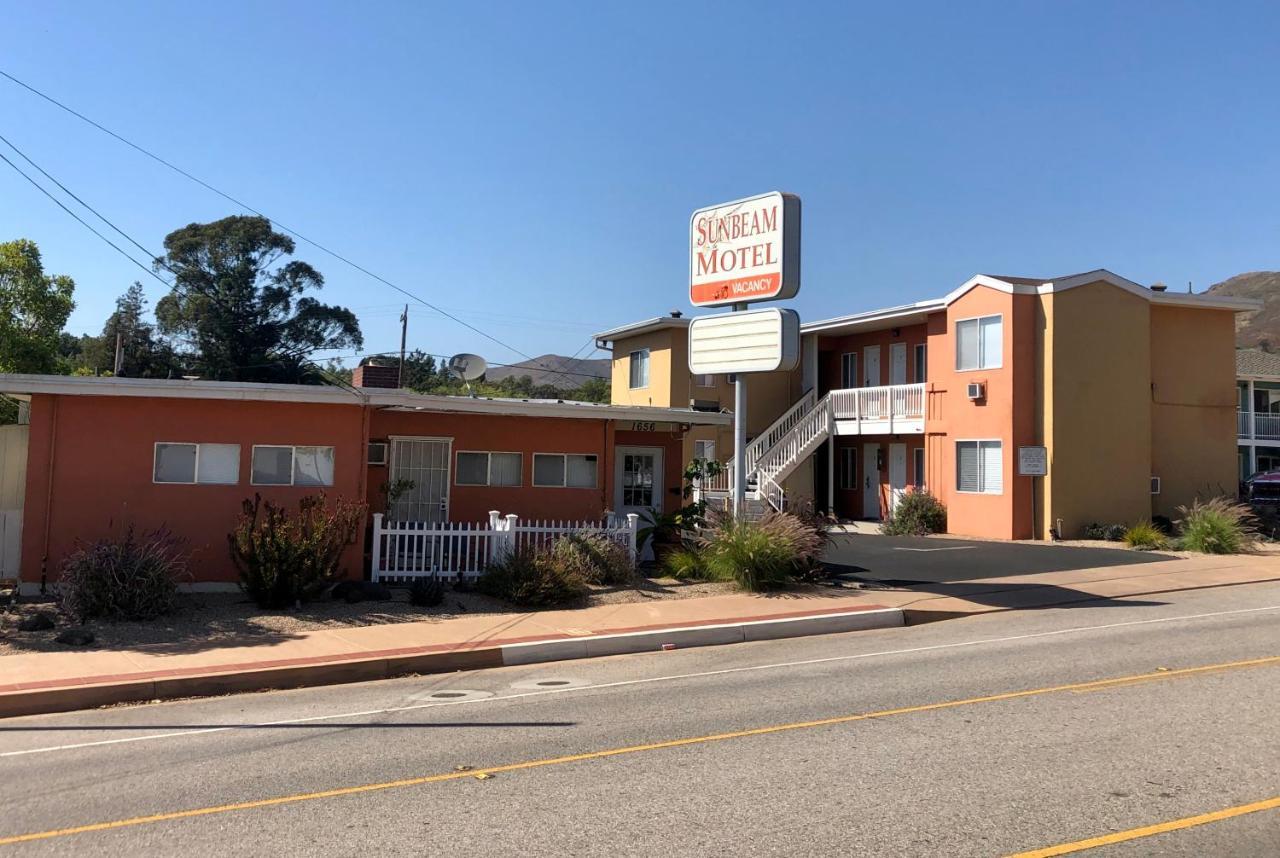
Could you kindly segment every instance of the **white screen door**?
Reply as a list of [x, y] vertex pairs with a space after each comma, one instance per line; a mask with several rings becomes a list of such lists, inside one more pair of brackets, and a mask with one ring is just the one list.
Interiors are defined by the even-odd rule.
[[907, 384], [907, 348], [905, 343], [893, 343], [890, 347], [890, 358], [891, 362], [890, 375], [890, 384], [895, 385]]
[[864, 369], [862, 386], [867, 387], [881, 386], [880, 361], [880, 346], [866, 346], [864, 350], [864, 358], [863, 363]]
[[651, 508], [657, 508], [661, 513], [663, 506], [663, 448], [633, 447], [618, 446], [615, 452], [615, 511], [620, 517], [630, 513], [641, 513]]
[[442, 522], [447, 520], [451, 446], [451, 439], [404, 439], [392, 438], [391, 443], [391, 455], [389, 473], [392, 486], [402, 480], [412, 481], [413, 486], [400, 492], [387, 514], [392, 521]]

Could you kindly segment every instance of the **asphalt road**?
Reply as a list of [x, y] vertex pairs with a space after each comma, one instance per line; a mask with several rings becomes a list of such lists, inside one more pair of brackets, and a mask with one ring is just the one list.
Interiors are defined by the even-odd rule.
[[[977, 617], [921, 627], [673, 652], [0, 721], [0, 852], [28, 855], [648, 855], [1006, 855], [1150, 826], [1280, 797], [1280, 748], [1274, 729], [1280, 698], [1280, 584], [1185, 592], [1137, 606], [1112, 603]], [[1092, 855], [1280, 855], [1280, 809], [1271, 809], [1100, 847]]]
[[856, 568], [860, 578], [907, 583], [950, 583], [997, 577], [1092, 568], [1137, 565], [1168, 560], [1167, 556], [1124, 549], [955, 539], [934, 537], [891, 537], [867, 534], [837, 534], [833, 535], [825, 557], [829, 562]]

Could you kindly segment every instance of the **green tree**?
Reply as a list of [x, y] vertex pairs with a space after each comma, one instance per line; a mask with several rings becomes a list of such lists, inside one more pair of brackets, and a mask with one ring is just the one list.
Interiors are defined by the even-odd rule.
[[51, 373], [57, 371], [62, 341], [61, 332], [73, 308], [74, 281], [67, 275], [45, 275], [38, 246], [29, 239], [0, 243], [0, 373]]
[[116, 343], [119, 334], [121, 347], [121, 375], [127, 377], [165, 377], [182, 373], [172, 346], [156, 338], [154, 325], [145, 320], [146, 300], [141, 284], [136, 282], [116, 301], [116, 309], [106, 321], [100, 337], [82, 337], [76, 365], [94, 373], [114, 371]]
[[323, 376], [309, 359], [317, 350], [359, 348], [363, 341], [356, 316], [346, 308], [323, 304], [305, 293], [323, 288], [323, 276], [305, 261], [281, 261], [295, 251], [293, 238], [273, 230], [270, 221], [263, 217], [233, 216], [208, 224], [193, 223], [166, 236], [164, 243], [166, 253], [154, 265], [174, 275], [173, 291], [158, 302], [156, 312], [160, 333], [179, 340], [188, 354], [182, 355], [193, 371], [204, 377], [218, 380], [323, 383]]
[[611, 386], [608, 380], [601, 378], [590, 378], [571, 393], [571, 398], [582, 401], [601, 403], [609, 403], [611, 395]]

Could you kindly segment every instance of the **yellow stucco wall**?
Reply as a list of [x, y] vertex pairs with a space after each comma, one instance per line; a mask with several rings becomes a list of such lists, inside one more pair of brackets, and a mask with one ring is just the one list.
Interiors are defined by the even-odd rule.
[[1237, 466], [1234, 313], [1224, 310], [1209, 310], [1157, 305], [1151, 307], [1152, 391], [1152, 474], [1161, 477], [1161, 493], [1152, 498], [1153, 512], [1177, 519], [1176, 506], [1220, 495], [1235, 496], [1237, 489]]
[[[612, 365], [611, 400], [612, 404], [660, 407], [688, 407], [688, 384], [686, 332], [682, 329], [665, 329], [620, 340], [614, 344]], [[630, 353], [645, 348], [650, 349], [649, 383], [646, 388], [630, 389]], [[675, 365], [684, 368], [683, 372], [673, 375]]]
[[1043, 329], [1041, 395], [1045, 407], [1043, 437], [1048, 448], [1049, 476], [1045, 478], [1042, 534], [1060, 518], [1063, 538], [1077, 538], [1088, 523], [1132, 523], [1152, 515], [1149, 481], [1152, 456], [1150, 390], [1151, 369], [1150, 302], [1107, 283], [1095, 283], [1041, 296]]

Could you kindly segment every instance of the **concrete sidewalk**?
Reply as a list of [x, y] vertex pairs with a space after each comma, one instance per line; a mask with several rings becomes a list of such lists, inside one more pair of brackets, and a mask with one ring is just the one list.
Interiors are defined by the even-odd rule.
[[382, 679], [412, 673], [433, 673], [615, 654], [891, 627], [996, 611], [1066, 607], [1076, 603], [1127, 599], [1190, 589], [1280, 580], [1280, 555], [1175, 558], [1149, 563], [923, 585], [906, 589], [851, 590], [819, 587], [776, 595], [737, 594], [705, 598], [611, 605], [580, 609], [454, 618], [447, 620], [312, 631], [266, 643], [248, 640], [238, 645], [161, 647], [20, 654], [0, 657], [0, 717], [94, 707], [114, 703]]

